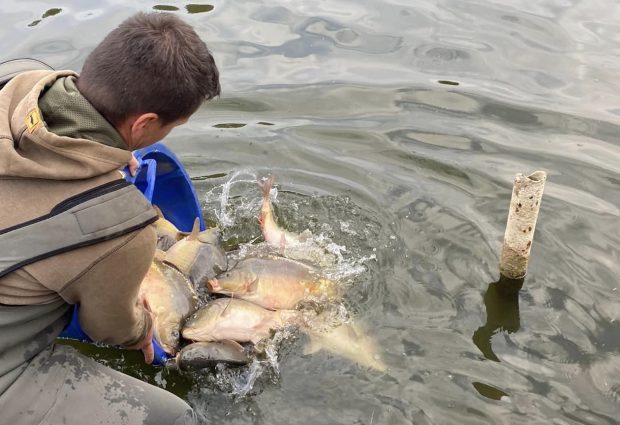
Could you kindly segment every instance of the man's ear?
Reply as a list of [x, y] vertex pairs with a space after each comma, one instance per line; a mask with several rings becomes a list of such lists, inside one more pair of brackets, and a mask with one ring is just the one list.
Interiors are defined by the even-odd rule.
[[150, 112], [152, 113], [146, 113], [133, 117], [129, 120], [128, 120], [125, 128], [126, 133], [121, 132], [129, 148], [133, 150], [140, 148], [145, 135], [148, 135], [150, 129], [154, 127], [158, 120], [158, 114]]
[[138, 135], [138, 133], [142, 133], [145, 129], [149, 129], [152, 125], [156, 123], [159, 117], [156, 113], [149, 112], [138, 116], [132, 124], [131, 129], [132, 135]]
[[115, 126], [116, 129], [123, 139], [129, 150], [134, 150], [139, 148], [144, 135], [153, 125], [158, 119], [158, 114], [154, 113], [143, 113], [145, 114], [133, 115], [128, 117], [119, 124]]

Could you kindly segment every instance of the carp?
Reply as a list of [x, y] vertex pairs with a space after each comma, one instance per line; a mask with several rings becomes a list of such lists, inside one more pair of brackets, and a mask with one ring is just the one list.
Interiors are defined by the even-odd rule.
[[250, 358], [243, 346], [236, 342], [231, 340], [225, 340], [216, 342], [198, 342], [190, 344], [182, 348], [180, 352], [175, 357], [168, 360], [166, 366], [172, 368], [187, 371], [203, 369], [214, 366], [219, 363], [224, 363], [232, 365], [243, 365], [250, 362]]
[[299, 245], [312, 237], [310, 230], [306, 230], [300, 234], [289, 232], [279, 227], [276, 222], [270, 198], [270, 192], [274, 182], [274, 177], [270, 176], [264, 181], [256, 181], [263, 195], [263, 200], [258, 221], [264, 238], [267, 243], [282, 250], [288, 247]]
[[294, 309], [299, 302], [307, 299], [332, 300], [338, 297], [338, 289], [335, 283], [322, 277], [318, 268], [302, 262], [282, 257], [273, 256], [265, 258], [251, 257], [241, 260], [230, 270], [209, 281], [207, 286], [210, 292], [223, 294], [250, 301], [268, 309]]
[[185, 234], [177, 229], [176, 226], [165, 218], [161, 210], [156, 205], [152, 205], [157, 212], [159, 219], [154, 224], [156, 228], [157, 236], [157, 248], [166, 251], [177, 242], [182, 239]]
[[336, 355], [350, 360], [362, 366], [372, 368], [381, 371], [386, 371], [386, 366], [382, 359], [377, 345], [373, 339], [365, 333], [361, 327], [354, 323], [344, 323], [332, 328], [325, 329], [321, 331], [306, 327], [301, 329], [310, 337], [310, 343], [304, 350], [305, 355], [311, 354], [319, 351], [324, 350]]
[[198, 218], [196, 218], [192, 232], [184, 238], [172, 246], [166, 253], [164, 257], [164, 262], [172, 266], [188, 277], [195, 287], [206, 284], [206, 281], [227, 270], [228, 262], [224, 248], [222, 247], [221, 232], [218, 228], [212, 228], [201, 232]]
[[196, 310], [198, 300], [195, 292], [188, 280], [178, 271], [171, 267], [164, 264], [156, 258], [152, 263], [140, 287], [140, 296], [146, 300], [155, 317], [155, 338], [167, 353], [173, 355], [178, 351], [180, 342], [180, 329], [183, 321]]
[[195, 313], [186, 323], [182, 331], [182, 336], [186, 339], [193, 341], [212, 341], [233, 340], [241, 343], [250, 342], [256, 344], [262, 340], [269, 337], [272, 331], [297, 322], [300, 318], [300, 313], [292, 310], [282, 310], [272, 311], [247, 301], [231, 298], [220, 298], [212, 301]]
[[263, 195], [263, 200], [260, 213], [258, 220], [262, 234], [266, 244], [276, 249], [281, 256], [297, 260], [308, 261], [318, 264], [327, 266], [335, 264], [337, 260], [336, 255], [328, 251], [316, 241], [308, 228], [300, 234], [287, 231], [278, 226], [275, 219], [270, 198], [270, 193], [274, 180], [272, 175], [264, 181], [256, 181]]

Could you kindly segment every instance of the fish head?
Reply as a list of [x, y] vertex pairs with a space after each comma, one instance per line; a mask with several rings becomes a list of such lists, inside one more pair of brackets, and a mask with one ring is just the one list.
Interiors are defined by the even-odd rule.
[[164, 351], [170, 355], [174, 355], [179, 351], [180, 345], [180, 323], [177, 321], [166, 320], [166, 318], [158, 321], [156, 317], [154, 337], [164, 350]]
[[181, 333], [184, 338], [193, 341], [212, 341], [211, 335], [216, 328], [227, 307], [227, 303], [216, 300], [210, 302], [204, 307], [200, 309], [186, 321]]
[[219, 363], [226, 363], [232, 365], [236, 365], [247, 364], [250, 359], [244, 348], [237, 342], [230, 340], [225, 340], [216, 342], [198, 342], [185, 346], [181, 351], [177, 357], [177, 364], [180, 370], [195, 370], [213, 366]]
[[198, 232], [196, 227], [193, 232], [171, 247], [166, 254], [164, 261], [183, 273], [196, 286], [201, 286], [205, 285], [206, 281], [214, 277], [228, 268], [228, 262], [225, 251], [221, 242], [221, 231], [216, 228], [209, 229], [203, 232]]
[[222, 231], [218, 227], [214, 227], [201, 232], [197, 235], [197, 239], [202, 243], [209, 244], [216, 246], [222, 246]]
[[252, 291], [258, 281], [258, 276], [256, 272], [243, 268], [235, 268], [218, 275], [217, 278], [209, 279], [207, 287], [209, 291], [215, 293], [219, 293], [240, 294], [250, 292]]

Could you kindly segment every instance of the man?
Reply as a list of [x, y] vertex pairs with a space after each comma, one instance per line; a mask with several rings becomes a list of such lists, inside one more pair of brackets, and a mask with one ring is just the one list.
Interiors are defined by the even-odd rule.
[[147, 364], [152, 361], [153, 316], [138, 295], [141, 282], [153, 258], [156, 242], [153, 209], [132, 185], [126, 186], [119, 170], [126, 164], [136, 168], [130, 151], [150, 145], [165, 137], [173, 128], [186, 122], [203, 102], [220, 94], [219, 73], [208, 49], [191, 27], [171, 14], [137, 14], [127, 19], [107, 36], [86, 59], [80, 76], [70, 71], [34, 71], [18, 74], [0, 92], [0, 424], [170, 424], [195, 423], [195, 414], [187, 404], [174, 395], [103, 366], [63, 345], [53, 345], [56, 337], [68, 323], [72, 304], [80, 304], [79, 317], [82, 328], [93, 340], [143, 351]]

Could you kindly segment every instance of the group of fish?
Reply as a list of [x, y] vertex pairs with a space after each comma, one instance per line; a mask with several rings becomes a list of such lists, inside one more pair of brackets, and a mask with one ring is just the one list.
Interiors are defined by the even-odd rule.
[[[356, 325], [350, 322], [331, 325], [322, 313], [303, 311], [301, 307], [306, 301], [317, 305], [341, 300], [342, 295], [338, 284], [324, 276], [317, 265], [285, 257], [286, 248], [301, 246], [310, 236], [309, 231], [296, 235], [277, 226], [270, 198], [273, 181], [271, 177], [258, 183], [263, 195], [263, 200], [258, 221], [266, 245], [274, 248], [269, 250], [255, 250], [253, 255], [245, 256], [231, 266], [222, 242], [222, 234], [218, 227], [200, 231], [197, 218], [191, 233], [181, 232], [161, 214], [156, 223], [158, 238], [158, 249], [153, 262], [141, 285], [141, 295], [147, 302], [155, 316], [155, 338], [171, 359], [166, 366], [186, 370], [200, 369], [220, 363], [240, 365], [249, 363], [258, 345], [272, 337], [275, 331], [288, 326], [295, 326], [310, 337], [310, 343], [306, 350], [307, 354], [323, 349], [367, 367], [385, 371], [385, 366], [373, 340]], [[206, 291], [209, 296], [201, 297]]]

